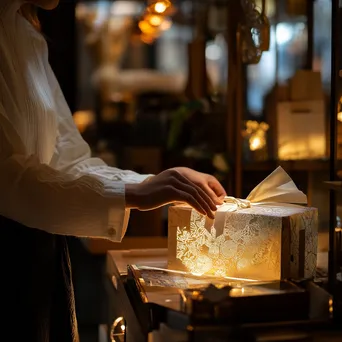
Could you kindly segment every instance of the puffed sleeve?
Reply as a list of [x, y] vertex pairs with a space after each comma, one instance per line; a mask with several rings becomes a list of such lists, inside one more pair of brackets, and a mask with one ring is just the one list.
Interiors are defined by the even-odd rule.
[[51, 233], [84, 237], [106, 238], [115, 241], [121, 241], [127, 224], [128, 212], [125, 208], [125, 187], [124, 182], [120, 181], [113, 182], [105, 178], [98, 178], [87, 174], [76, 176], [65, 171], [57, 170], [46, 164], [42, 164], [36, 156], [26, 156], [25, 148], [19, 135], [7, 116], [3, 114], [3, 108], [0, 103], [0, 214], [30, 227], [40, 229]]

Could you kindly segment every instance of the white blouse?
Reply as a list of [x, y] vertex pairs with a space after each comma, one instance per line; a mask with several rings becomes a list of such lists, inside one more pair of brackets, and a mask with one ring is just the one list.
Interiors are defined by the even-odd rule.
[[135, 183], [143, 181], [148, 176], [121, 170], [107, 166], [101, 159], [91, 158], [89, 145], [82, 139], [75, 125], [69, 108], [48, 62], [48, 49], [44, 38], [17, 12], [22, 2], [15, 0], [0, 0], [0, 215], [17, 221], [29, 227], [40, 229], [51, 233], [84, 237], [108, 238], [120, 242], [126, 230], [129, 212], [125, 207], [125, 183]]

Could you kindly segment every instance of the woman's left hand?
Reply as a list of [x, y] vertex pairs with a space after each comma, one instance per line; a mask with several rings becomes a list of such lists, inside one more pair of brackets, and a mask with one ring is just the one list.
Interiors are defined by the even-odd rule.
[[214, 176], [196, 171], [192, 169], [184, 167], [176, 167], [172, 169], [175, 170], [190, 181], [198, 186], [212, 199], [215, 204], [219, 205], [223, 204], [223, 200], [226, 195], [226, 191], [220, 183]]

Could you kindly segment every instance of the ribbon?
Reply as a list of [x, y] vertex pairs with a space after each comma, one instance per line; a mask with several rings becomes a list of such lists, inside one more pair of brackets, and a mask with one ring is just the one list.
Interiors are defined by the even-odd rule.
[[307, 196], [301, 191], [297, 187], [291, 178], [282, 167], [279, 167], [253, 189], [246, 199], [240, 199], [230, 196], [226, 196], [224, 200], [224, 204], [218, 207], [218, 212], [233, 212], [242, 209], [249, 208], [253, 206], [267, 204], [279, 204], [287, 206], [294, 206], [297, 204], [307, 204]]
[[224, 204], [219, 207], [222, 208], [224, 207], [226, 210], [224, 211], [231, 211], [229, 212], [235, 211], [239, 209], [244, 209], [249, 208], [251, 207], [251, 203], [250, 200], [244, 199], [239, 199], [234, 197], [228, 196], [227, 195], [224, 199]]

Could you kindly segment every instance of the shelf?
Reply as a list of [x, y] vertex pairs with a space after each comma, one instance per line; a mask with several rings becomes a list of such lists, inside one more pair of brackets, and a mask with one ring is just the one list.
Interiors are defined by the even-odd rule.
[[[276, 167], [281, 166], [287, 171], [291, 172], [292, 171], [329, 171], [329, 160], [293, 160], [289, 161], [271, 160], [272, 161], [249, 162], [245, 162], [243, 165], [243, 169], [246, 171], [273, 171]], [[337, 161], [337, 166], [342, 168], [342, 160]]]
[[338, 192], [341, 191], [342, 193], [342, 181], [327, 181], [323, 183], [327, 186], [327, 188], [331, 190], [338, 191]]

